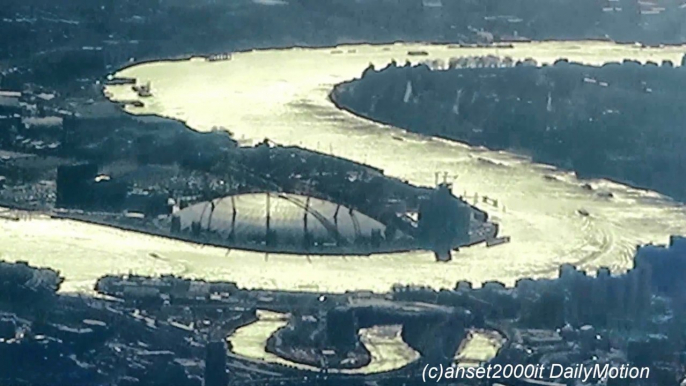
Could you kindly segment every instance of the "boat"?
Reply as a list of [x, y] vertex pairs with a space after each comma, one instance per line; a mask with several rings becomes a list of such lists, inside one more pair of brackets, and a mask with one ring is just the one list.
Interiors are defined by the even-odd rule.
[[105, 83], [107, 85], [115, 86], [120, 85], [131, 85], [136, 83], [136, 81], [134, 78], [116, 77], [108, 77], [108, 78]]
[[138, 95], [140, 97], [148, 97], [152, 96], [150, 82], [148, 82], [142, 85], [133, 85], [132, 88]]
[[590, 214], [587, 210], [583, 209], [578, 209], [577, 212], [580, 215], [586, 217], [590, 216]]
[[230, 53], [220, 53], [222, 54], [218, 54], [210, 55], [206, 57], [206, 61], [210, 62], [223, 61], [231, 60], [232, 58], [232, 54]]
[[489, 247], [495, 246], [507, 243], [509, 243], [511, 240], [510, 236], [503, 236], [501, 237], [494, 238], [488, 239], [486, 241], [486, 246]]
[[420, 50], [411, 50], [406, 53], [410, 56], [427, 56], [430, 54], [426, 51]]
[[145, 106], [144, 103], [139, 100], [125, 100], [118, 103], [123, 107], [128, 106], [129, 106], [138, 107], [136, 108], [141, 108]]
[[17, 222], [21, 220], [20, 219], [19, 216], [12, 214], [6, 214], [2, 213], [1, 215], [0, 213], [0, 219], [4, 220], [8, 220]]

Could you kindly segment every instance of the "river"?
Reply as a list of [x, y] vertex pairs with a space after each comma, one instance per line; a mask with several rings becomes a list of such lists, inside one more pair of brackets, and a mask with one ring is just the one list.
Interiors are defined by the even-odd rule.
[[[331, 369], [330, 373], [353, 374], [368, 374], [385, 372], [398, 369], [418, 359], [420, 354], [406, 344], [400, 336], [402, 325], [390, 325], [388, 326], [376, 326], [369, 328], [362, 328], [359, 332], [361, 342], [371, 354], [371, 362], [362, 368], [341, 370]], [[258, 310], [258, 321], [238, 329], [227, 339], [232, 343], [234, 353], [248, 358], [295, 367], [312, 371], [320, 371], [316, 367], [295, 363], [268, 352], [265, 349], [268, 338], [276, 331], [287, 324], [289, 316], [268, 311]]]
[[[483, 207], [501, 223], [501, 233], [512, 237], [511, 243], [488, 249], [481, 245], [461, 250], [452, 262], [436, 264], [432, 253], [422, 251], [366, 257], [306, 257], [290, 255], [271, 255], [209, 247], [72, 221], [36, 217], [23, 221], [0, 220], [0, 258], [8, 261], [25, 260], [34, 265], [57, 268], [66, 279], [62, 291], [90, 292], [97, 277], [115, 273], [157, 274], [170, 273], [213, 280], [231, 280], [246, 288], [340, 292], [363, 289], [385, 292], [395, 283], [425, 285], [437, 288], [452, 288], [458, 280], [471, 280], [477, 285], [488, 280], [499, 280], [511, 285], [519, 277], [555, 277], [559, 264], [574, 263], [591, 270], [604, 265], [618, 272], [630, 268], [635, 245], [650, 242], [666, 243], [669, 235], [686, 231], [686, 208], [658, 194], [602, 180], [590, 181], [599, 190], [613, 193], [614, 199], [601, 198], [594, 192], [582, 189], [574, 176], [505, 152], [495, 152], [447, 141], [421, 137], [390, 126], [373, 123], [336, 109], [326, 98], [334, 84], [360, 76], [370, 62], [382, 68], [395, 58], [398, 62], [488, 54], [507, 55], [519, 60], [529, 57], [548, 64], [560, 57], [595, 65], [627, 58], [658, 61], [669, 59], [678, 63], [685, 51], [683, 47], [647, 48], [596, 42], [519, 43], [513, 48], [470, 49], [439, 45], [361, 45], [319, 49], [266, 50], [236, 53], [231, 61], [207, 62], [201, 59], [148, 63], [128, 68], [115, 75], [151, 81], [154, 97], [144, 99], [145, 108], [128, 108], [133, 114], [154, 114], [186, 121], [191, 128], [202, 132], [219, 125], [232, 131], [238, 140], [253, 142], [268, 138], [283, 145], [297, 145], [380, 167], [388, 174], [421, 185], [432, 186], [435, 172], [446, 172], [455, 177], [455, 194], [489, 196], [501, 202], [500, 208]], [[415, 358], [414, 352], [386, 330], [361, 331], [363, 341], [376, 356], [372, 364], [360, 372], [382, 371], [399, 367]], [[281, 362], [277, 356], [265, 358], [264, 341], [283, 321], [266, 320], [244, 328], [231, 337], [237, 354]], [[115, 100], [136, 99], [129, 86], [110, 86], [106, 91]], [[474, 352], [483, 360], [497, 350], [493, 344], [478, 344], [475, 334]], [[429, 57], [408, 57], [409, 50], [426, 50]], [[578, 209], [587, 210], [590, 216], [579, 216]]]
[[[231, 61], [207, 62], [201, 59], [140, 64], [116, 74], [151, 82], [154, 96], [145, 99], [146, 107], [128, 109], [135, 114], [154, 114], [186, 121], [191, 128], [201, 131], [222, 125], [247, 142], [268, 138], [280, 144], [301, 146], [373, 165], [417, 185], [432, 185], [437, 171], [455, 175], [455, 194], [486, 195], [500, 201], [501, 209], [485, 207], [501, 224], [502, 234], [512, 236], [512, 243], [491, 248], [477, 246], [461, 250], [449, 264], [436, 264], [432, 253], [421, 251], [365, 257], [304, 257], [289, 255], [271, 255], [207, 247], [72, 221], [38, 218], [25, 221], [0, 221], [0, 257], [6, 261], [27, 260], [32, 264], [57, 268], [66, 278], [63, 291], [89, 291], [97, 277], [106, 273], [175, 274], [208, 279], [232, 280], [247, 288], [340, 292], [358, 289], [388, 291], [394, 283], [426, 285], [437, 288], [452, 288], [459, 279], [471, 280], [477, 285], [486, 280], [499, 280], [511, 285], [517, 278], [555, 276], [560, 263], [574, 263], [591, 270], [604, 265], [618, 272], [630, 268], [635, 244], [651, 242], [666, 243], [669, 235], [686, 231], [686, 209], [657, 194], [602, 180], [590, 182], [597, 188], [615, 194], [611, 200], [581, 188], [581, 183], [574, 176], [505, 152], [495, 152], [437, 139], [424, 138], [396, 128], [370, 122], [334, 108], [326, 96], [335, 83], [359, 76], [369, 63], [385, 67], [393, 58], [399, 62], [470, 55], [498, 54], [520, 59], [531, 57], [547, 63], [561, 57], [592, 64], [631, 58], [643, 61], [669, 59], [679, 63], [684, 47], [646, 48], [597, 42], [518, 43], [514, 48], [475, 49], [436, 45], [343, 46], [338, 48], [265, 50], [236, 53]], [[136, 98], [128, 86], [111, 86], [106, 90], [115, 100]], [[408, 50], [427, 50], [429, 57], [407, 57]], [[578, 209], [585, 209], [591, 216], [579, 216]]]
[[[331, 368], [330, 373], [351, 374], [369, 374], [385, 372], [399, 369], [420, 358], [420, 354], [404, 342], [401, 336], [402, 325], [381, 325], [368, 328], [362, 328], [359, 332], [360, 339], [371, 355], [370, 363], [358, 369], [337, 370]], [[319, 371], [320, 369], [309, 365], [299, 364], [270, 353], [265, 350], [269, 337], [288, 323], [288, 315], [258, 309], [257, 314], [258, 320], [238, 329], [226, 339], [232, 344], [232, 352], [243, 357], [277, 364], [291, 366], [310, 371]], [[476, 365], [489, 360], [495, 356], [503, 343], [503, 338], [495, 331], [469, 331], [467, 336], [456, 353], [455, 360], [462, 365]]]

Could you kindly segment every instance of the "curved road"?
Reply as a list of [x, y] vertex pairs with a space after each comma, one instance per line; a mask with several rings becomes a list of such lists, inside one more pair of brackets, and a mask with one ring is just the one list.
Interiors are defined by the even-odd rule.
[[[420, 137], [389, 126], [373, 123], [336, 109], [326, 98], [334, 84], [359, 76], [370, 62], [383, 67], [393, 59], [399, 62], [472, 55], [498, 54], [520, 59], [531, 57], [545, 63], [562, 57], [594, 64], [631, 58], [643, 61], [668, 59], [679, 63], [684, 47], [645, 49], [632, 46], [593, 42], [525, 43], [512, 49], [466, 49], [436, 45], [345, 46], [340, 48], [267, 50], [237, 53], [231, 61], [209, 63], [201, 59], [141, 64], [116, 74], [151, 81], [154, 96], [145, 100], [146, 108], [129, 110], [134, 113], [151, 113], [183, 120], [199, 131], [222, 125], [247, 142], [268, 138], [280, 144], [293, 144], [366, 163], [384, 169], [386, 173], [422, 185], [432, 185], [436, 170], [457, 176], [454, 193], [495, 197], [507, 210], [486, 209], [501, 222], [502, 234], [512, 235], [512, 243], [488, 249], [480, 245], [462, 250], [450, 264], [436, 264], [431, 253], [424, 252], [349, 258], [272, 255], [267, 259], [261, 254], [211, 248], [75, 222], [44, 219], [16, 222], [0, 221], [0, 257], [7, 260], [23, 260], [60, 269], [67, 280], [63, 290], [89, 290], [97, 277], [106, 273], [183, 273], [190, 276], [237, 281], [240, 286], [299, 290], [340, 292], [350, 289], [389, 290], [394, 283], [413, 284], [452, 288], [458, 280], [465, 279], [478, 283], [496, 279], [511, 284], [520, 277], [554, 276], [560, 263], [577, 263], [590, 270], [605, 265], [617, 270], [629, 269], [635, 244], [667, 241], [667, 235], [686, 231], [686, 209], [658, 195], [605, 181], [591, 181], [598, 190], [612, 192], [616, 198], [606, 199], [582, 188], [576, 177], [504, 152], [494, 152], [451, 142]], [[114, 100], [136, 98], [128, 86], [114, 86], [107, 89]], [[407, 50], [428, 50], [430, 57], [407, 57]], [[578, 208], [588, 210], [590, 217], [578, 216]]]

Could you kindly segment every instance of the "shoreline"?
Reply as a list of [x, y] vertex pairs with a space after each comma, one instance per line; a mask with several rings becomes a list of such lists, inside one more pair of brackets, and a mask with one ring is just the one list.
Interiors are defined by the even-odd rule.
[[[293, 254], [294, 252], [280, 252], [251, 248], [232, 248], [225, 245], [209, 242], [197, 241], [182, 237], [174, 237], [161, 230], [156, 231], [145, 225], [123, 224], [118, 222], [87, 215], [61, 214], [48, 212], [48, 216], [58, 219], [66, 219], [140, 233], [151, 236], [161, 237], [166, 239], [192, 243], [198, 245], [205, 245], [230, 249], [237, 249], [261, 253], [286, 254]], [[109, 103], [114, 103], [125, 116], [137, 118], [142, 117], [149, 117], [164, 122], [182, 124], [186, 129], [199, 134], [203, 133], [193, 129], [183, 120], [152, 113], [146, 114], [137, 114], [127, 111], [104, 94], [105, 85], [101, 85], [98, 95]], [[187, 60], [197, 56], [178, 56], [173, 58], [157, 59], [152, 58], [127, 64], [118, 71], [141, 64], [161, 61], [166, 62], [177, 62]], [[366, 120], [386, 124], [368, 117], [360, 115], [340, 104], [333, 95], [335, 88], [328, 92], [327, 98], [336, 108]], [[31, 207], [18, 203], [9, 204], [0, 202], [0, 206], [3, 205], [9, 208], [45, 214], [44, 209]], [[342, 254], [338, 252], [318, 252], [304, 254], [303, 256], [314, 256], [318, 255], [337, 256]], [[383, 251], [379, 253], [402, 253], [410, 251], [410, 249], [402, 248], [395, 251]], [[387, 45], [387, 43], [363, 43], [372, 46], [378, 46]], [[347, 255], [362, 256], [370, 256], [370, 253], [345, 254]], [[408, 42], [395, 42], [402, 45], [423, 44]], [[356, 43], [346, 43], [332, 47], [352, 46]], [[454, 142], [462, 142], [438, 136], [430, 136]], [[444, 46], [444, 43], [426, 43], [430, 45]], [[335, 156], [325, 155], [349, 161], [348, 159]], [[543, 43], [546, 41], [535, 41], [529, 44]], [[588, 39], [579, 42], [593, 42], [594, 40]], [[284, 50], [298, 48], [292, 47], [280, 48]], [[615, 42], [602, 40], [602, 42], [621, 44]], [[250, 49], [243, 52], [257, 51], [255, 49]], [[551, 165], [560, 170], [564, 170], [555, 165]], [[348, 81], [337, 84], [335, 87]], [[466, 143], [470, 147], [475, 146]], [[370, 165], [360, 164], [366, 167]], [[652, 190], [638, 188], [647, 191]], [[561, 40], [550, 40], [559, 42]], [[489, 150], [495, 149], [485, 147]], [[613, 179], [604, 178], [609, 181]], [[633, 189], [637, 187], [630, 185]], [[586, 177], [579, 180], [586, 180]], [[618, 181], [622, 184], [626, 182]]]
[[181, 235], [174, 235], [156, 227], [144, 224], [139, 225], [133, 224], [126, 224], [116, 219], [110, 220], [103, 218], [99, 218], [91, 214], [86, 214], [82, 215], [76, 214], [54, 212], [49, 215], [52, 219], [63, 220], [71, 220], [94, 225], [104, 226], [121, 230], [133, 232], [155, 237], [159, 237], [164, 239], [189, 243], [200, 246], [206, 246], [225, 249], [229, 252], [233, 250], [238, 250], [248, 252], [278, 255], [297, 255], [307, 258], [308, 256], [347, 257], [370, 257], [376, 254], [398, 254], [421, 250], [422, 249], [404, 248], [391, 248], [387, 250], [382, 250], [369, 253], [361, 252], [345, 252], [333, 250], [314, 250], [309, 253], [300, 252], [293, 250], [270, 250], [266, 248], [262, 249], [257, 247], [245, 246], [230, 246], [221, 244], [210, 240], [200, 241]]
[[[359, 46], [378, 47], [392, 45], [400, 45], [447, 46], [451, 46], [471, 43], [451, 41], [439, 42], [435, 40], [431, 41], [415, 40], [391, 40], [378, 42], [346, 42], [333, 45], [325, 44], [313, 44], [277, 45], [252, 48], [244, 48], [230, 51], [231, 54], [236, 54], [263, 51], [283, 51], [295, 49], [311, 49], [320, 50]], [[557, 42], [601, 43], [614, 44], [622, 46], [633, 46], [637, 45], [641, 48], [682, 47], [686, 48], [686, 41], [677, 43], [644, 44], [638, 41], [619, 41], [608, 38], [597, 37], [578, 39], [573, 38], [563, 39], [529, 39], [524, 41], [498, 40], [473, 48], [495, 48], [508, 50], [512, 47], [498, 46], [500, 44], [508, 44], [512, 45], [523, 44], [552, 43]], [[167, 56], [151, 56], [113, 66], [117, 69], [104, 76], [111, 75], [116, 79], [115, 74], [138, 65], [160, 62], [175, 62], [186, 61], [196, 58], [208, 59], [214, 53], [184, 53], [179, 55]]]
[[627, 181], [597, 173], [580, 174], [577, 170], [567, 168], [560, 164], [550, 163], [537, 160], [532, 156], [525, 154], [506, 148], [495, 148], [491, 147], [486, 144], [479, 144], [471, 143], [440, 135], [429, 135], [410, 130], [406, 128], [397, 126], [392, 123], [386, 122], [361, 114], [338, 101], [334, 95], [337, 87], [351, 83], [352, 80], [336, 84], [335, 88], [328, 93], [327, 99], [340, 110], [355, 116], [381, 125], [394, 126], [425, 138], [434, 138], [461, 144], [474, 148], [483, 148], [487, 150], [496, 152], [501, 151], [507, 152], [517, 156], [522, 156], [527, 158], [532, 164], [541, 165], [547, 168], [553, 168], [553, 170], [564, 172], [571, 172], [580, 183], [602, 180], [625, 186], [638, 191], [653, 193], [659, 195], [661, 199], [665, 200], [677, 205], [684, 206], [686, 202], [658, 191], [654, 190], [649, 187], [639, 185], [631, 181]]
[[[380, 254], [401, 254], [416, 251], [424, 251], [420, 248], [403, 247], [382, 249], [374, 252], [357, 252], [353, 251], [343, 252], [339, 250], [314, 250], [308, 253], [286, 250], [271, 250], [248, 246], [230, 246], [208, 240], [201, 241], [182, 235], [175, 235], [147, 222], [139, 224], [128, 224], [122, 221], [122, 213], [103, 213], [82, 211], [83, 214], [66, 210], [62, 211], [48, 208], [33, 208], [0, 200], [0, 209], [4, 208], [9, 212], [22, 212], [56, 220], [65, 220], [100, 226], [137, 233], [153, 237], [157, 237], [167, 240], [189, 243], [199, 246], [207, 246], [216, 248], [225, 249], [229, 252], [235, 249], [240, 251], [278, 255], [298, 255], [305, 258], [313, 256], [340, 257], [369, 257]], [[3, 212], [0, 212], [0, 221], [27, 221], [32, 220], [31, 215], [26, 219], [19, 217], [2, 216]]]
[[[120, 222], [100, 219], [94, 216], [58, 213], [40, 208], [31, 207], [18, 203], [0, 203], [0, 205], [11, 209], [42, 213], [57, 219], [67, 219], [125, 230], [168, 239], [222, 248], [237, 249], [260, 253], [291, 254], [296, 252], [279, 252], [257, 248], [233, 248], [217, 243], [193, 240], [186, 237], [175, 237], [161, 230], [155, 230], [143, 225], [124, 224]], [[179, 119], [153, 113], [134, 113], [129, 111], [121, 104], [111, 99], [105, 92], [107, 85], [103, 83], [98, 94], [101, 101], [115, 104], [119, 112], [130, 118], [146, 118], [158, 120], [162, 123], [181, 124], [185, 129], [198, 134], [206, 134], [190, 127], [186, 121]], [[413, 41], [395, 41], [390, 43], [344, 43], [333, 46], [308, 45], [270, 48], [248, 49], [240, 50], [235, 52], [251, 52], [265, 50], [288, 50], [302, 48], [320, 49], [366, 45], [370, 46], [403, 45], [410, 46], [414, 45], [445, 46], [445, 43]], [[136, 79], [116, 76], [114, 74], [135, 66], [159, 62], [178, 62], [191, 60], [195, 58], [207, 58], [213, 54], [198, 55], [189, 54], [173, 57], [157, 58], [153, 57], [125, 64], [113, 73], [110, 80], [127, 79]], [[536, 162], [532, 158], [531, 162], [554, 167], [559, 171], [574, 171], [580, 181], [585, 181], [595, 179], [603, 179], [625, 185], [635, 189], [652, 192], [652, 190], [623, 181], [605, 177], [601, 175], [580, 177], [574, 170], [563, 168], [559, 165]], [[334, 94], [337, 86], [353, 81], [338, 83], [327, 95], [327, 99], [339, 110], [344, 111], [365, 120], [386, 125], [388, 124], [360, 114], [339, 103]], [[624, 43], [601, 39], [585, 39], [577, 42], [598, 42], [625, 45], [632, 45], [637, 43], [626, 42]], [[452, 142], [458, 142], [471, 147], [482, 146], [459, 141], [443, 136], [428, 136], [419, 134], [426, 138], [438, 138]], [[304, 254], [304, 256], [317, 255], [335, 256], [343, 254], [339, 252], [318, 251], [313, 253]], [[566, 42], [578, 40], [551, 40], [528, 41], [524, 44], [533, 44], [551, 42]], [[377, 253], [404, 253], [415, 249], [400, 248], [396, 250], [381, 251]], [[344, 255], [361, 256], [369, 256], [376, 253], [348, 253]], [[484, 145], [487, 150], [494, 151], [502, 150], [510, 151], [506, 149], [494, 149]], [[349, 161], [345, 158], [319, 153], [323, 155]], [[488, 46], [497, 47], [498, 41]], [[375, 168], [365, 164], [359, 164], [365, 167]], [[659, 194], [666, 198], [673, 198]], [[307, 151], [312, 151], [307, 149], [301, 149]], [[471, 243], [466, 246], [475, 244]]]

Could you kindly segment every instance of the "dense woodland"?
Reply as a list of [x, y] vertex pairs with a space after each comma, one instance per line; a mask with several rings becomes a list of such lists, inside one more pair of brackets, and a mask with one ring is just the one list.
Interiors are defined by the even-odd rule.
[[686, 199], [686, 150], [685, 110], [686, 67], [674, 67], [671, 62], [642, 64], [635, 62], [613, 63], [595, 67], [559, 61], [555, 65], [538, 67], [523, 63], [497, 68], [453, 68], [446, 70], [432, 70], [426, 65], [400, 67], [393, 65], [380, 71], [368, 69], [360, 79], [337, 86], [332, 96], [336, 103], [361, 115], [423, 134], [440, 136], [494, 149], [506, 149], [532, 156], [535, 160], [574, 170], [582, 177], [605, 177], [658, 191], [682, 200]]

